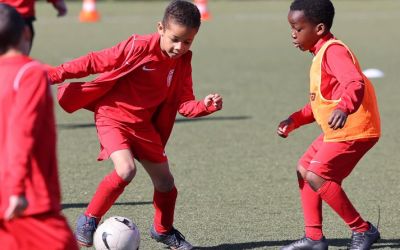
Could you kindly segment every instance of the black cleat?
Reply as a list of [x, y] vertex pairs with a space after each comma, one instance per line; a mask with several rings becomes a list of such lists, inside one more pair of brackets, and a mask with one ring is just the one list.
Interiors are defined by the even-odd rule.
[[97, 227], [97, 226], [95, 218], [87, 216], [83, 214], [81, 214], [78, 218], [77, 222], [76, 231], [75, 233], [76, 239], [79, 245], [89, 247], [93, 245], [93, 239], [94, 233]]
[[150, 230], [150, 236], [158, 242], [160, 242], [166, 245], [169, 249], [174, 250], [189, 250], [193, 249], [193, 247], [190, 243], [186, 241], [184, 236], [177, 230], [174, 228], [169, 232], [166, 234], [160, 234], [155, 231], [154, 226], [152, 226]]
[[347, 248], [350, 250], [368, 250], [372, 248], [370, 247], [380, 239], [380, 234], [377, 228], [370, 223], [368, 222], [370, 226], [369, 230], [365, 232], [361, 232], [363, 233], [353, 231], [350, 246]]
[[305, 237], [302, 238], [288, 245], [281, 247], [280, 250], [327, 250], [328, 248], [328, 244], [325, 238], [326, 237], [323, 237], [319, 240], [313, 240], [309, 238]]

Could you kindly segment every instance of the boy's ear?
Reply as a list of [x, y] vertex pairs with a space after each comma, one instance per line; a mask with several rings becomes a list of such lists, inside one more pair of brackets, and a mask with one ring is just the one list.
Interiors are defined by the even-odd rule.
[[326, 24], [321, 23], [317, 24], [315, 28], [316, 28], [317, 35], [321, 36], [325, 34], [327, 30], [325, 25]]
[[164, 27], [161, 21], [157, 23], [157, 30], [160, 35], [163, 35], [164, 33]]
[[31, 31], [27, 25], [25, 25], [19, 44], [19, 48], [23, 54], [28, 55], [30, 51], [31, 47], [32, 43], [31, 45], [32, 34]]

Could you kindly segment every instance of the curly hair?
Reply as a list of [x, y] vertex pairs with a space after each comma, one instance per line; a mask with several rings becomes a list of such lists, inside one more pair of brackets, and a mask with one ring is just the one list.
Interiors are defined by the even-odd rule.
[[168, 27], [169, 22], [172, 21], [177, 24], [185, 26], [190, 28], [199, 29], [201, 22], [201, 16], [199, 10], [196, 5], [190, 2], [182, 0], [174, 0], [166, 7], [164, 15], [162, 22], [164, 27]]
[[0, 55], [6, 53], [9, 48], [18, 45], [22, 35], [24, 29], [25, 23], [23, 19], [19, 13], [12, 7], [4, 3], [0, 3]]
[[315, 24], [324, 23], [329, 31], [332, 26], [335, 13], [334, 6], [330, 0], [294, 0], [290, 6], [290, 11], [303, 11], [306, 18], [310, 21]]

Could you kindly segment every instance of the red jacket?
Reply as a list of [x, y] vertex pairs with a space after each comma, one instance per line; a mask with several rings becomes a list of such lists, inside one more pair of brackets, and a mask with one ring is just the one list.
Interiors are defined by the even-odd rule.
[[[8, 4], [13, 7], [21, 14], [23, 18], [34, 18], [35, 16], [35, 0], [0, 0], [0, 3], [4, 3]], [[53, 3], [57, 1], [58, 0], [46, 0], [49, 2]]]
[[28, 57], [20, 55], [6, 58], [0, 57], [0, 81], [1, 85], [0, 92], [0, 219], [2, 218], [8, 205], [10, 195], [25, 195], [29, 204], [23, 215], [31, 215], [60, 210], [60, 188], [58, 176], [56, 153], [56, 139], [55, 118], [53, 110], [53, 101], [50, 88], [44, 66]]
[[[159, 34], [156, 33], [148, 35], [133, 35], [128, 39], [111, 48], [96, 52], [92, 52], [84, 56], [56, 67], [49, 70], [49, 77], [54, 83], [58, 83], [62, 82], [66, 79], [84, 77], [91, 74], [103, 73], [91, 82], [70, 83], [60, 85], [58, 89], [58, 99], [61, 106], [66, 111], [71, 113], [79, 109], [84, 108], [93, 111], [97, 100], [108, 92], [117, 82], [121, 78], [125, 76], [149, 61], [155, 61], [160, 60], [156, 49], [159, 49]], [[189, 51], [180, 58], [178, 60], [169, 92], [165, 100], [158, 109], [156, 116], [151, 118], [155, 127], [159, 133], [164, 145], [166, 144], [172, 130], [177, 112], [186, 117], [190, 118], [204, 116], [216, 111], [213, 106], [205, 107], [204, 102], [195, 100], [192, 87], [191, 62], [192, 53]]]

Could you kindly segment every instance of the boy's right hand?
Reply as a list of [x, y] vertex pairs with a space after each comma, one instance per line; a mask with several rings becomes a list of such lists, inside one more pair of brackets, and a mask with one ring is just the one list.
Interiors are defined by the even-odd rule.
[[4, 215], [5, 220], [10, 220], [21, 215], [23, 212], [28, 206], [28, 202], [25, 197], [24, 195], [11, 195], [9, 199], [9, 203], [8, 207], [5, 212]]
[[53, 6], [57, 11], [57, 16], [60, 17], [65, 16], [67, 13], [67, 7], [64, 1], [65, 0], [56, 0], [54, 1], [53, 2]]
[[295, 126], [293, 120], [290, 118], [289, 118], [285, 120], [280, 122], [277, 129], [277, 134], [283, 138], [286, 138], [289, 134], [289, 133], [295, 129]]

